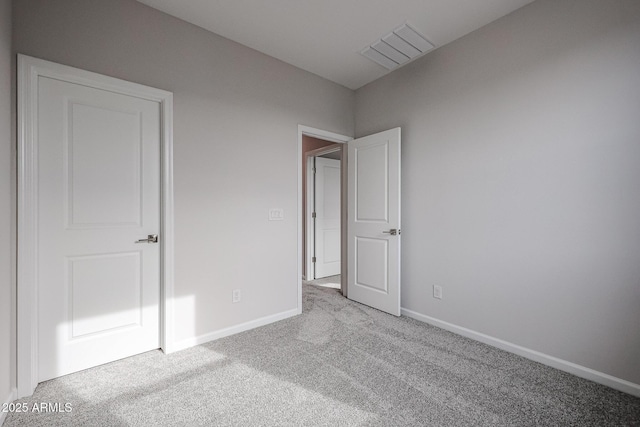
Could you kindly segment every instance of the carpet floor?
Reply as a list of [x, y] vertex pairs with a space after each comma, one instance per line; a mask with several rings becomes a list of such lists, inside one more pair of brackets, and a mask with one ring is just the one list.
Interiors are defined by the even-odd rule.
[[[45, 382], [37, 386], [34, 396], [14, 402], [29, 408], [26, 413], [8, 413], [5, 426], [265, 426], [609, 426], [640, 425], [640, 399], [408, 318], [397, 318], [345, 299], [334, 289], [305, 284], [302, 315], [206, 344], [168, 355], [153, 351]], [[58, 411], [33, 411], [33, 405], [58, 402]], [[65, 403], [70, 403], [70, 412], [61, 411]]]

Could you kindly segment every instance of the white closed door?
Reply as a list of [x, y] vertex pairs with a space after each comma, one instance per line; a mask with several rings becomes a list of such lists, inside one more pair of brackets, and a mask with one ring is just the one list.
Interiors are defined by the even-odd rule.
[[159, 344], [160, 253], [158, 243], [133, 243], [160, 231], [160, 104], [155, 102], [57, 79], [40, 76], [37, 89], [38, 187], [37, 297], [38, 301], [38, 381], [42, 381], [157, 348]]
[[315, 210], [316, 214], [315, 223], [315, 254], [316, 258], [315, 269], [315, 278], [318, 279], [340, 274], [341, 261], [340, 248], [340, 160], [317, 157], [315, 161]]
[[400, 150], [401, 132], [400, 127], [350, 141], [348, 147], [348, 298], [397, 316], [400, 315], [400, 188]]

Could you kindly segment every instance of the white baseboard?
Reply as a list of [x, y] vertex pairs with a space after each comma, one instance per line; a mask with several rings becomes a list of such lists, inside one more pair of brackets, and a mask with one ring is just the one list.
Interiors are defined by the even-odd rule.
[[494, 337], [427, 316], [404, 308], [402, 308], [400, 314], [432, 325], [457, 334], [489, 345], [518, 355], [543, 364], [572, 374], [635, 396], [640, 397], [640, 385], [561, 359], [505, 341]]
[[[13, 388], [10, 392], [4, 403], [3, 407], [14, 401], [17, 397], [17, 389]], [[7, 412], [2, 412], [0, 409], [0, 426], [2, 426], [8, 414]]]
[[215, 340], [242, 332], [292, 317], [301, 313], [297, 308], [291, 310], [264, 317], [237, 325], [194, 337], [175, 342], [171, 348], [171, 352], [178, 351]]

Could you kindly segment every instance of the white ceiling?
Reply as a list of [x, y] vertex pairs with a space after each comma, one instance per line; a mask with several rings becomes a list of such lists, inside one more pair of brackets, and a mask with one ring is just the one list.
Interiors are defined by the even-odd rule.
[[300, 68], [352, 89], [356, 89], [388, 73], [386, 69], [359, 54], [361, 50], [407, 21], [437, 47], [447, 44], [529, 3], [534, 0], [137, 0], [143, 3]]

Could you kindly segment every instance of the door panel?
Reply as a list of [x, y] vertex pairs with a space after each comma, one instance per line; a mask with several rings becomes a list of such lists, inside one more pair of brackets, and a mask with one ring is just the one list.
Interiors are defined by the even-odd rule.
[[315, 278], [317, 279], [340, 274], [341, 259], [340, 250], [340, 160], [317, 157], [315, 161], [316, 174], [315, 179], [315, 209], [316, 213], [315, 230], [315, 254], [316, 258], [315, 271]]
[[141, 222], [141, 158], [140, 115], [134, 111], [116, 111], [97, 106], [84, 105], [70, 100], [68, 104], [69, 135], [64, 141], [67, 161], [65, 178], [68, 183], [69, 213], [69, 223], [71, 227], [103, 226], [120, 227], [124, 225], [140, 226]]
[[38, 229], [38, 322], [39, 382], [159, 347], [159, 245], [133, 242], [159, 232], [160, 221], [160, 105], [156, 102], [50, 78], [38, 77]]
[[376, 222], [386, 224], [388, 220], [389, 209], [388, 208], [388, 194], [389, 190], [388, 173], [388, 164], [389, 160], [388, 151], [388, 145], [385, 143], [373, 143], [370, 145], [363, 144], [354, 150], [356, 156], [356, 183], [366, 183], [366, 187], [357, 186], [355, 196], [356, 200], [355, 207], [356, 220], [359, 222]]
[[[348, 298], [398, 316], [400, 315], [400, 139], [400, 127], [348, 142], [348, 187], [349, 193], [348, 220]], [[392, 229], [398, 231], [394, 235]]]
[[[143, 310], [141, 303], [142, 289], [140, 252], [77, 257], [69, 257], [67, 261], [69, 270], [69, 291], [71, 307], [69, 320], [72, 339], [92, 334], [96, 334], [130, 326], [140, 326]], [[97, 271], [109, 273], [104, 275], [96, 275]]]
[[388, 277], [387, 270], [389, 254], [389, 248], [388, 241], [384, 240], [360, 237], [356, 237], [355, 254], [356, 265], [355, 274], [355, 284], [359, 287], [363, 287], [386, 294], [388, 294]]

